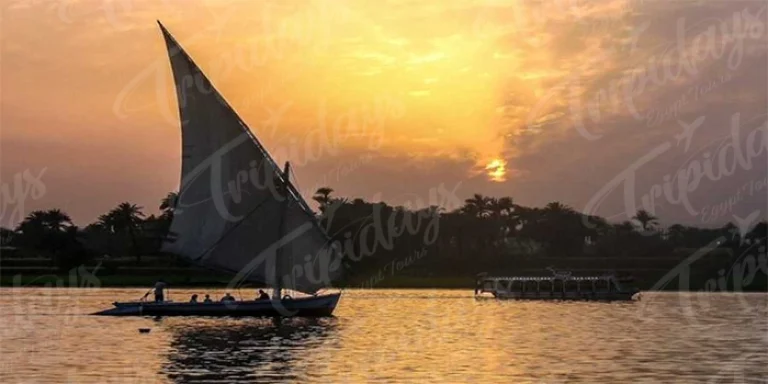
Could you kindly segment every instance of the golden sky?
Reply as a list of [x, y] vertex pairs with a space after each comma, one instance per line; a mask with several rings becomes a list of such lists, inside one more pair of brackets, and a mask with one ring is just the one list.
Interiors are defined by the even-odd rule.
[[[439, 1], [377, 0], [271, 1], [5, 0], [2, 4], [2, 182], [7, 185], [25, 169], [37, 174], [44, 169], [45, 197], [25, 200], [23, 210], [59, 206], [83, 223], [125, 199], [154, 210], [161, 196], [178, 187], [180, 147], [178, 113], [165, 46], [155, 20], [161, 20], [279, 162], [292, 160], [298, 177], [298, 187], [308, 195], [316, 186], [329, 185], [339, 194], [401, 203], [420, 199], [426, 203], [432, 191], [442, 184], [462, 198], [476, 192], [513, 196], [522, 203], [544, 203], [550, 199], [582, 204], [613, 176], [652, 146], [651, 137], [671, 137], [678, 129], [673, 118], [651, 129], [623, 103], [602, 105], [585, 134], [575, 127], [573, 97], [589, 99], [591, 94], [639, 69], [660, 42], [675, 41], [674, 28], [658, 23], [657, 13], [674, 19], [683, 7], [626, 0], [586, 1], [443, 0]], [[643, 111], [653, 110], [661, 97], [672, 97], [708, 75], [702, 71], [693, 76], [682, 76], [637, 96], [633, 103]], [[689, 23], [707, 19], [704, 10], [728, 17], [719, 5], [697, 7]], [[595, 161], [597, 151], [612, 159], [608, 164]], [[633, 125], [632, 134], [610, 135]], [[578, 199], [564, 193], [575, 189]]]

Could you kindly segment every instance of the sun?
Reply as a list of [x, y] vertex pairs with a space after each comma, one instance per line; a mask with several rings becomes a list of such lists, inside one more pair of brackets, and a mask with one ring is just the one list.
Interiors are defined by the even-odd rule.
[[502, 159], [494, 159], [488, 163], [485, 168], [490, 179], [491, 180], [497, 182], [502, 182], [506, 180], [506, 161]]

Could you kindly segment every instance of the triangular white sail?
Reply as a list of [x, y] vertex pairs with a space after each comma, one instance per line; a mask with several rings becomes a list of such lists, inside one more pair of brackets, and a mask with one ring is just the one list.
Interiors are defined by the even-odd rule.
[[181, 120], [182, 138], [182, 180], [169, 240], [163, 245], [166, 251], [175, 253], [201, 266], [236, 274], [235, 280], [266, 283], [274, 287], [279, 276], [283, 288], [309, 293], [330, 285], [342, 272], [340, 256], [330, 245], [327, 237], [318, 225], [310, 208], [263, 147], [198, 67], [165, 28], [160, 24], [168, 49], [177, 92]]

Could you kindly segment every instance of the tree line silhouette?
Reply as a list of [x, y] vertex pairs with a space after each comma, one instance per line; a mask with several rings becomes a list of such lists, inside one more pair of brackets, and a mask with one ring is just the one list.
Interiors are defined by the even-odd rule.
[[[659, 266], [669, 268], [669, 263], [659, 263], [660, 259], [678, 260], [698, 249], [709, 247], [723, 260], [714, 270], [726, 268], [728, 263], [750, 248], [760, 247], [763, 255], [768, 226], [764, 220], [742, 234], [732, 222], [718, 228], [701, 228], [677, 224], [662, 228], [657, 217], [645, 210], [639, 210], [632, 219], [612, 224], [602, 217], [583, 214], [559, 202], [552, 202], [543, 207], [527, 207], [516, 204], [511, 197], [492, 197], [476, 194], [466, 200], [460, 208], [450, 211], [434, 206], [417, 209], [334, 196], [332, 188], [322, 187], [312, 196], [319, 206], [318, 220], [330, 236], [343, 246], [354, 262], [348, 264], [348, 282], [360, 281], [390, 264], [418, 252], [427, 252], [403, 273], [417, 277], [468, 276], [484, 271], [512, 273], [527, 269], [542, 269], [553, 262], [563, 266], [585, 270], [604, 270], [624, 265], [624, 272], [633, 273], [644, 268]], [[0, 228], [0, 241], [6, 250], [12, 249], [21, 257], [30, 255], [47, 257], [62, 270], [93, 262], [105, 256], [131, 258], [136, 265], [145, 265], [141, 256], [153, 256], [152, 260], [174, 257], [161, 253], [161, 246], [168, 233], [178, 194], [171, 192], [159, 204], [160, 214], [145, 216], [142, 207], [125, 201], [83, 228], [76, 227], [66, 213], [58, 209], [31, 212], [15, 229]], [[621, 264], [621, 260], [633, 262]]]

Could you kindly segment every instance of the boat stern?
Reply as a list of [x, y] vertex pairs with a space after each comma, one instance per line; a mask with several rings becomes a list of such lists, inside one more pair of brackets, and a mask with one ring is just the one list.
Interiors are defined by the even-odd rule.
[[115, 302], [113, 308], [108, 309], [93, 313], [90, 315], [97, 316], [142, 316], [142, 309], [143, 309], [141, 305], [121, 305], [121, 303]]

